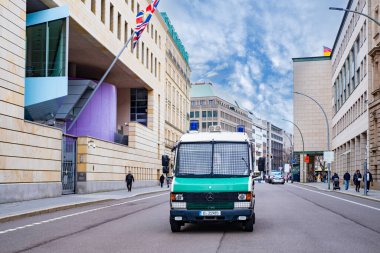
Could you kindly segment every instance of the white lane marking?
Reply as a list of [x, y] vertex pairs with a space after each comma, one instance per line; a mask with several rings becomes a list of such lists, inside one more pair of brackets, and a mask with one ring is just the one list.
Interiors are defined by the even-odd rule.
[[71, 217], [80, 215], [97, 211], [113, 207], [124, 205], [130, 203], [136, 202], [152, 198], [157, 197], [164, 195], [166, 195], [169, 193], [162, 193], [164, 194], [160, 194], [148, 197], [138, 199], [124, 202], [107, 206], [102, 207], [88, 210], [71, 214], [58, 217], [30, 224], [14, 228], [1, 231], [0, 230], [0, 234], [5, 234], [14, 231], [20, 230], [25, 228], [32, 227], [43, 224], [48, 223], [59, 220]]
[[293, 187], [299, 188], [304, 190], [320, 194], [320, 195], [324, 195], [329, 197], [337, 199], [350, 203], [365, 207], [378, 211], [380, 211], [380, 209], [378, 208], [367, 205], [352, 201], [342, 198], [331, 195], [324, 193], [313, 190], [312, 190], [302, 187], [294, 185], [290, 185]]

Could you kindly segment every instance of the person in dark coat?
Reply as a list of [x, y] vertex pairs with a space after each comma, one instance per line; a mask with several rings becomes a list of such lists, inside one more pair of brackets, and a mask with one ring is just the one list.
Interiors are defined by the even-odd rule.
[[165, 180], [165, 176], [162, 174], [159, 180], [160, 181], [160, 185], [162, 189], [163, 187], [164, 182]]
[[332, 176], [333, 188], [333, 190], [337, 189], [338, 187], [340, 191], [339, 184], [339, 177], [337, 173], [333, 173], [335, 174]]
[[130, 171], [129, 171], [127, 175], [126, 176], [125, 180], [127, 185], [128, 192], [131, 192], [132, 186], [132, 182], [134, 182], [134, 178]]
[[348, 171], [346, 171], [346, 173], [344, 175], [345, 186], [345, 190], [348, 190], [349, 186], [350, 179], [350, 175]]
[[371, 172], [369, 171], [368, 170], [366, 180], [367, 188], [367, 192], [369, 191], [370, 187], [370, 183], [373, 182], [373, 178]]
[[356, 187], [356, 192], [360, 192], [360, 183], [362, 179], [362, 176], [359, 170], [357, 170], [353, 177], [353, 181]]

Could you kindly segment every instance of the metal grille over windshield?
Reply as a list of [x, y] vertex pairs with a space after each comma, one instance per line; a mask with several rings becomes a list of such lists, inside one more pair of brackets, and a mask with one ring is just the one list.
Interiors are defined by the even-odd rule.
[[212, 166], [212, 143], [197, 143], [195, 144], [181, 144], [179, 149], [178, 158], [178, 173], [182, 175], [206, 175], [211, 174]]
[[249, 175], [249, 164], [248, 149], [248, 145], [244, 143], [214, 143], [214, 155], [213, 170], [213, 174], [218, 175], [239, 175], [237, 176]]
[[[180, 145], [178, 152], [178, 157], [176, 171], [176, 176], [196, 175], [202, 176], [206, 175], [225, 176], [249, 176], [249, 153], [248, 149], [249, 147], [247, 143], [231, 143], [225, 142], [221, 143], [215, 142], [217, 143], [184, 143]], [[213, 149], [215, 153], [212, 153]]]

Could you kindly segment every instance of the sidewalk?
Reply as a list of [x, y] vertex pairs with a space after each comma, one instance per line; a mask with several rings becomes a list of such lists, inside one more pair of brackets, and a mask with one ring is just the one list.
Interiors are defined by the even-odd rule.
[[87, 194], [80, 194], [64, 195], [54, 198], [49, 198], [2, 204], [0, 204], [0, 223], [20, 218], [67, 209], [77, 207], [114, 200], [129, 198], [144, 194], [159, 192], [164, 192], [169, 190], [169, 188], [162, 188], [158, 187], [137, 188], [132, 190], [132, 193], [125, 190], [106, 192]]
[[[380, 201], [380, 191], [376, 190], [372, 190], [372, 189], [369, 191], [367, 196], [364, 195], [364, 190], [365, 189], [361, 188], [359, 193], [355, 191], [355, 186], [350, 185], [349, 189], [347, 191], [344, 189], [344, 185], [340, 184], [341, 190], [335, 190], [334, 192], [355, 196], [364, 198], [377, 201]], [[299, 183], [306, 186], [310, 186], [316, 188], [320, 190], [324, 190], [328, 191], [328, 184], [326, 183]], [[333, 187], [331, 183], [330, 191], [332, 191]]]

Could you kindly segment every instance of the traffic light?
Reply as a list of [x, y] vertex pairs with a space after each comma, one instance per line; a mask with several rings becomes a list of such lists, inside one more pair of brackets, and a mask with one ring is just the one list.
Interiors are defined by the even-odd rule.
[[258, 170], [261, 171], [265, 171], [265, 160], [267, 160], [263, 157], [260, 157], [258, 161]]
[[307, 154], [304, 158], [304, 162], [307, 163], [311, 162], [310, 161], [310, 158]]
[[168, 155], [162, 155], [162, 166], [167, 167], [169, 166], [169, 163], [170, 159]]
[[169, 173], [169, 166], [163, 166], [163, 173], [165, 174]]

